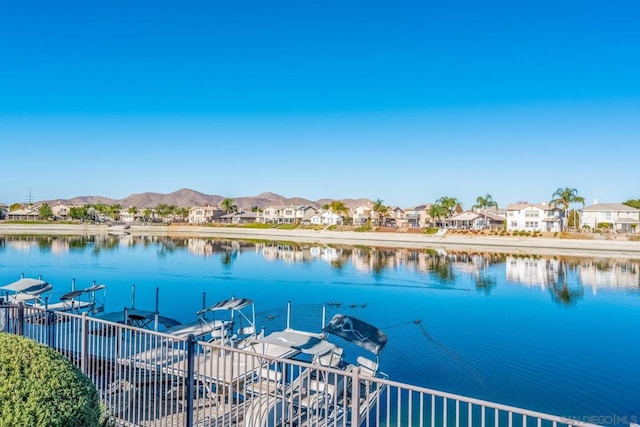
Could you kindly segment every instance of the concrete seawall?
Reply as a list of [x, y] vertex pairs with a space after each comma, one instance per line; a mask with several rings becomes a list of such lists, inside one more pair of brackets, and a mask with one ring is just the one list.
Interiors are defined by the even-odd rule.
[[[370, 232], [361, 232], [295, 229], [291, 230], [272, 229], [259, 229], [178, 225], [134, 225], [125, 232], [135, 235], [148, 235], [178, 237], [202, 237], [238, 239], [284, 240], [308, 243], [350, 245], [403, 248], [441, 248], [447, 250], [454, 250], [478, 252], [498, 252], [612, 257], [640, 258], [640, 241], [573, 239], [534, 237], [492, 236], [463, 235], [455, 234], [438, 236], [414, 233]], [[0, 235], [92, 235], [109, 234], [111, 230], [106, 225], [62, 224], [12, 224], [2, 223], [0, 227]]]

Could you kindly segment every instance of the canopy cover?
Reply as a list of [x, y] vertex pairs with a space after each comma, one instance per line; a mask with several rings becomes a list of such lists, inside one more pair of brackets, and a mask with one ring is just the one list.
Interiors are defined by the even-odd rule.
[[204, 313], [209, 311], [232, 310], [239, 310], [253, 303], [252, 300], [245, 298], [232, 298], [232, 299], [221, 301], [205, 309], [198, 311], [197, 314], [200, 315]]
[[43, 280], [30, 278], [22, 278], [12, 283], [2, 287], [0, 289], [12, 292], [20, 293], [39, 294], [48, 290], [51, 289], [51, 285]]
[[375, 327], [361, 320], [342, 314], [336, 314], [324, 329], [325, 332], [338, 336], [363, 348], [377, 355], [381, 352], [383, 348], [386, 344], [388, 339], [386, 334]]

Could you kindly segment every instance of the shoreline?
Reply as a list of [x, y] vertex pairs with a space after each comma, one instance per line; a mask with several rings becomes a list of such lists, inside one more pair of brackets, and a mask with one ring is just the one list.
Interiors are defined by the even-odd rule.
[[[202, 237], [252, 240], [251, 239], [286, 241], [315, 244], [332, 244], [415, 249], [439, 249], [472, 252], [489, 252], [530, 254], [563, 255], [626, 258], [640, 258], [640, 241], [576, 239], [568, 239], [541, 237], [490, 236], [453, 234], [433, 235], [414, 233], [382, 232], [369, 231], [363, 232], [299, 229], [285, 230], [273, 228], [266, 229], [254, 228], [218, 227], [186, 225], [133, 225], [125, 233], [135, 236]], [[83, 224], [0, 224], [0, 236], [21, 235], [91, 235], [126, 234], [110, 231], [107, 225]]]

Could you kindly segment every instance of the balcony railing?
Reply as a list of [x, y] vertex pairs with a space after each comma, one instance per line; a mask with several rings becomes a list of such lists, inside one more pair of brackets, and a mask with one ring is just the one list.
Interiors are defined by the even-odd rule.
[[221, 344], [195, 341], [192, 337], [182, 339], [162, 333], [76, 314], [46, 311], [21, 305], [0, 305], [0, 331], [22, 335], [52, 348], [66, 357], [93, 381], [112, 420], [117, 426], [252, 426], [483, 426], [535, 427], [552, 426], [590, 426], [594, 424], [406, 384], [369, 375], [358, 369], [343, 369], [270, 356], [260, 339], [241, 349]]

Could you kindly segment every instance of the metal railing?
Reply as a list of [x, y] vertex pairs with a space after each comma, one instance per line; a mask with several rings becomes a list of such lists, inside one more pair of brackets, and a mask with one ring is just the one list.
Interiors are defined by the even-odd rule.
[[118, 426], [150, 426], [193, 427], [237, 426], [254, 427], [281, 426], [483, 426], [535, 427], [552, 426], [590, 426], [594, 424], [396, 382], [370, 374], [356, 366], [335, 368], [271, 356], [260, 340], [248, 344], [241, 349], [222, 344], [195, 341], [192, 337], [182, 339], [166, 334], [76, 314], [49, 311], [20, 305], [0, 305], [0, 331], [21, 335], [53, 348], [67, 358], [93, 381], [112, 420]]

